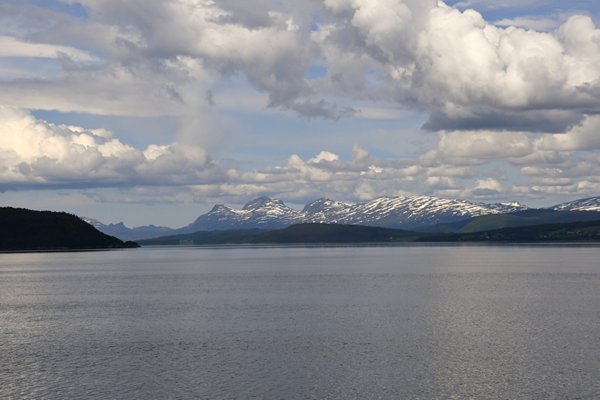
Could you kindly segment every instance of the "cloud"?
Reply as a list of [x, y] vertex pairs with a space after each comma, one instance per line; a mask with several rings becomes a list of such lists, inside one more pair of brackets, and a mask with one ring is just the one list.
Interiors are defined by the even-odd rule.
[[[180, 185], [186, 190], [217, 196], [239, 194], [282, 194], [298, 199], [327, 194], [340, 198], [361, 199], [380, 194], [417, 193], [487, 196], [525, 193], [531, 182], [530, 195], [573, 190], [592, 191], [596, 186], [593, 152], [599, 150], [600, 80], [600, 31], [588, 15], [572, 15], [550, 32], [548, 19], [511, 18], [491, 23], [470, 7], [516, 7], [522, 2], [467, 1], [452, 7], [436, 0], [233, 1], [174, 0], [152, 1], [80, 0], [86, 11], [84, 19], [30, 5], [0, 4], [0, 71], [10, 71], [0, 77], [0, 103], [14, 106], [1, 109], [0, 180], [8, 185], [73, 186]], [[270, 108], [263, 116], [298, 114], [309, 118], [378, 120], [393, 123], [411, 109], [426, 118], [422, 143], [433, 143], [425, 154], [378, 157], [355, 145], [350, 160], [343, 159], [344, 149], [314, 150], [315, 157], [299, 157], [297, 148], [271, 158], [282, 161], [261, 160], [262, 169], [249, 170], [232, 160], [228, 169], [219, 165], [211, 149], [232, 126], [217, 120], [220, 111], [254, 111]], [[147, 143], [135, 149], [106, 131], [48, 123], [34, 118], [27, 110], [35, 109], [110, 116], [175, 116], [182, 128], [174, 143]], [[33, 59], [38, 74], [15, 74], [15, 65]], [[513, 174], [511, 185], [491, 172], [498, 165]], [[398, 123], [396, 142], [393, 148], [403, 148], [407, 128]], [[253, 93], [235, 89], [241, 79], [254, 88]], [[368, 129], [361, 144], [370, 142]], [[371, 147], [387, 150], [384, 142]], [[54, 73], [42, 73], [42, 64]]]
[[432, 189], [438, 190], [453, 189], [457, 189], [459, 186], [456, 180], [450, 177], [431, 176], [427, 178], [425, 182], [428, 187]]
[[528, 165], [528, 168], [533, 168], [537, 165], [561, 165], [571, 162], [579, 157], [575, 152], [592, 153], [600, 148], [600, 116], [585, 116], [581, 123], [572, 127], [564, 133], [556, 134], [552, 133], [534, 134], [527, 132], [503, 131], [445, 131], [438, 133], [439, 140], [435, 147], [422, 156], [422, 162], [433, 165], [437, 163], [446, 163], [454, 165], [471, 165], [482, 164], [495, 160], [508, 160], [517, 165]]
[[[195, 77], [193, 85], [187, 86], [183, 82], [189, 82], [188, 75], [182, 76], [180, 68], [183, 68], [184, 60], [161, 65], [164, 74], [157, 74], [154, 66], [147, 64], [139, 64], [132, 66], [123, 66], [118, 64], [100, 65], [72, 70], [67, 74], [54, 79], [31, 79], [0, 82], [0, 104], [6, 104], [29, 109], [56, 110], [64, 112], [80, 112], [98, 115], [141, 116], [182, 115], [189, 111], [190, 107], [201, 95], [203, 79]], [[186, 69], [193, 67], [186, 65]]]
[[238, 72], [243, 73], [259, 90], [269, 93], [270, 105], [292, 107], [304, 89], [304, 74], [308, 66], [306, 52], [293, 17], [265, 8], [263, 4], [253, 9], [257, 2], [250, 2], [247, 6], [225, 2], [224, 9], [213, 2], [168, 1], [164, 2], [131, 1], [127, 2], [85, 0], [81, 1], [87, 8], [92, 19], [102, 24], [109, 24], [117, 29], [129, 51], [127, 57], [137, 59], [170, 60], [182, 57], [189, 57], [224, 75], [230, 75]]
[[85, 61], [94, 61], [95, 57], [86, 52], [67, 46], [54, 45], [41, 43], [32, 43], [26, 42], [15, 37], [7, 36], [0, 36], [0, 57], [21, 57], [44, 58], [61, 58], [66, 57], [78, 62]]
[[308, 160], [308, 163], [315, 164], [317, 164], [323, 162], [327, 162], [331, 163], [334, 162], [339, 161], [340, 157], [336, 154], [332, 153], [328, 151], [321, 151], [317, 156]]
[[542, 150], [559, 151], [563, 151], [600, 150], [600, 116], [588, 116], [581, 123], [565, 133], [561, 134], [547, 135], [541, 138], [538, 143], [538, 147]]
[[[594, 195], [600, 184], [600, 157], [595, 151], [568, 151], [543, 148], [551, 145], [562, 148], [563, 142], [555, 143], [555, 134], [529, 135], [519, 132], [507, 132], [497, 135], [492, 132], [441, 132], [437, 146], [423, 159], [378, 158], [371, 155], [362, 147], [354, 145], [351, 159], [345, 159], [334, 152], [323, 150], [310, 157], [303, 158], [293, 153], [284, 163], [271, 165], [262, 169], [246, 170], [241, 165], [225, 167], [212, 160], [204, 148], [187, 143], [151, 144], [140, 150], [124, 143], [107, 130], [52, 124], [35, 118], [28, 111], [12, 107], [0, 107], [0, 182], [5, 189], [53, 188], [76, 189], [87, 188], [86, 195], [99, 201], [152, 204], [163, 203], [223, 201], [235, 202], [255, 196], [264, 195], [279, 197], [291, 202], [302, 203], [323, 197], [352, 201], [362, 201], [385, 195], [422, 194], [492, 201], [517, 199], [524, 200], [569, 194]], [[503, 171], [491, 171], [486, 165], [491, 162], [502, 162], [503, 168], [516, 168], [523, 184], [509, 183]], [[585, 123], [572, 129], [566, 136], [594, 133], [597, 117], [590, 117]], [[102, 193], [110, 188], [119, 189], [107, 199]]]
[[527, 133], [521, 132], [504, 132], [500, 133], [493, 131], [451, 131], [439, 133], [439, 141], [436, 148], [423, 156], [423, 161], [432, 163], [439, 162], [444, 162], [458, 165], [481, 164], [487, 161], [492, 160], [523, 157], [532, 153], [533, 149], [533, 145], [530, 138]]
[[563, 132], [571, 126], [580, 122], [585, 115], [570, 109], [536, 110], [525, 109], [521, 110], [505, 110], [479, 105], [476, 114], [469, 113], [449, 115], [440, 111], [433, 111], [423, 126], [424, 129], [432, 131], [455, 130], [482, 130], [503, 132], [508, 131], [553, 132]]
[[[521, 29], [523, 20], [503, 21], [501, 27], [488, 22], [465, 2], [458, 4], [464, 11], [435, 0], [332, 0], [307, 2], [254, 0], [244, 2], [226, 1], [148, 1], [81, 0], [87, 11], [86, 20], [63, 17], [59, 27], [41, 22], [37, 31], [30, 25], [26, 37], [4, 36], [15, 45], [7, 46], [14, 54], [19, 47], [24, 54], [39, 53], [54, 57], [62, 50], [74, 59], [84, 59], [88, 53], [76, 49], [84, 48], [101, 58], [102, 63], [92, 70], [79, 67], [66, 71], [68, 76], [54, 81], [9, 82], [0, 86], [4, 103], [10, 95], [22, 107], [99, 113], [176, 114], [191, 101], [190, 82], [194, 82], [198, 97], [203, 97], [220, 78], [241, 74], [258, 90], [267, 94], [269, 107], [287, 109], [304, 116], [337, 119], [360, 113], [349, 98], [398, 104], [430, 113], [431, 117], [425, 128], [433, 130], [466, 129], [530, 130], [546, 131], [553, 125], [558, 131], [581, 121], [584, 113], [599, 112], [600, 33], [589, 16], [573, 15], [555, 33]], [[25, 16], [14, 9], [6, 16], [26, 23], [33, 13], [29, 8]], [[94, 93], [93, 105], [88, 105], [77, 97], [79, 87], [87, 95]], [[312, 66], [321, 66], [324, 75], [308, 79], [307, 74]], [[150, 94], [147, 107], [135, 96], [133, 92]], [[110, 100], [124, 99], [111, 107]]]
[[[151, 144], [140, 150], [119, 140], [113, 133], [104, 129], [87, 129], [82, 127], [52, 124], [34, 117], [28, 110], [3, 105], [0, 109], [0, 181], [4, 188], [18, 189], [37, 188], [85, 188], [89, 189], [114, 188], [134, 188], [126, 195], [146, 203], [151, 200], [143, 198], [149, 193], [167, 199], [180, 199], [175, 193], [202, 193], [216, 197], [247, 196], [254, 194], [282, 194], [292, 199], [309, 200], [323, 196], [348, 196], [353, 199], [364, 199], [367, 193], [380, 195], [398, 193], [403, 186], [413, 185], [416, 176], [423, 174], [425, 170], [408, 162], [371, 158], [367, 151], [359, 146], [353, 146], [354, 157], [350, 160], [344, 160], [337, 154], [324, 150], [306, 159], [292, 154], [284, 165], [275, 165], [261, 170], [245, 171], [237, 167], [224, 168], [211, 159], [204, 148], [189, 143]], [[152, 188], [177, 187], [162, 194]], [[154, 202], [163, 201], [157, 198]]]
[[354, 144], [352, 150], [353, 158], [356, 160], [362, 160], [366, 159], [369, 155], [368, 151], [362, 147], [358, 145]]
[[[314, 36], [335, 74], [337, 65], [346, 65], [354, 61], [355, 79], [344, 88], [332, 73], [329, 77], [332, 86], [339, 90], [359, 91], [361, 96], [390, 100], [427, 109], [433, 115], [426, 127], [433, 130], [452, 129], [502, 129], [523, 130], [538, 126], [543, 130], [561, 120], [558, 130], [582, 119], [585, 112], [598, 111], [598, 79], [600, 72], [596, 59], [600, 43], [594, 39], [600, 33], [588, 16], [572, 16], [554, 33], [539, 32], [511, 26], [502, 28], [486, 22], [478, 12], [468, 8], [464, 12], [437, 2], [399, 2], [337, 1], [329, 3], [333, 12], [350, 14], [346, 22], [336, 21]], [[377, 82], [369, 80], [374, 67], [377, 74]], [[340, 60], [342, 50], [346, 53]]]
[[501, 183], [495, 179], [487, 178], [488, 179], [477, 180], [476, 186], [473, 190], [473, 194], [477, 196], [485, 196], [496, 195], [502, 192], [503, 188]]
[[[567, 29], [562, 42], [554, 35], [514, 28], [500, 29], [486, 23], [477, 12], [469, 10], [463, 13], [450, 9], [436, 9], [431, 22], [433, 26], [428, 33], [429, 40], [424, 56], [432, 62], [423, 68], [425, 87], [420, 98], [433, 104], [439, 99], [438, 112], [450, 120], [479, 120], [483, 125], [490, 114], [505, 115], [507, 121], [517, 111], [526, 118], [528, 112], [534, 112], [542, 126], [555, 109], [566, 109], [577, 115], [581, 115], [583, 108], [597, 107], [597, 100], [579, 88], [586, 85], [596, 85], [600, 70], [595, 67], [593, 72], [581, 64], [587, 64], [586, 57], [571, 58], [563, 53], [576, 52], [576, 45], [569, 46], [570, 30]], [[575, 20], [571, 18], [564, 26], [572, 25]], [[512, 125], [513, 129], [520, 127]]]
[[[284, 165], [277, 165], [254, 171], [230, 171], [229, 182], [225, 185], [213, 185], [211, 194], [217, 193], [219, 189], [227, 188], [227, 194], [243, 188], [256, 195], [266, 195], [275, 196], [298, 202], [306, 202], [321, 197], [343, 198], [348, 200], [359, 201], [382, 195], [393, 195], [410, 192], [416, 193], [417, 180], [421, 178], [426, 170], [409, 161], [403, 161], [371, 158], [364, 149], [354, 145], [355, 153], [351, 160], [345, 160], [337, 154], [324, 150], [313, 157], [305, 159], [297, 155], [291, 155]], [[204, 193], [210, 189], [204, 188], [197, 188]]]
[[[416, 193], [455, 197], [490, 199], [513, 194], [532, 196], [557, 192], [560, 187], [566, 192], [593, 193], [600, 175], [600, 158], [592, 151], [581, 151], [576, 155], [564, 150], [565, 146], [577, 149], [570, 143], [582, 143], [579, 137], [595, 139], [597, 117], [592, 117], [562, 136], [551, 134], [531, 136], [521, 132], [505, 132], [500, 135], [493, 132], [441, 132], [437, 146], [421, 159], [403, 160], [373, 157], [361, 146], [353, 145], [351, 159], [345, 159], [332, 151], [322, 150], [312, 157], [303, 158], [293, 153], [283, 165], [275, 164], [262, 169], [245, 170], [239, 166], [224, 167], [212, 160], [204, 148], [188, 143], [151, 144], [140, 150], [119, 140], [112, 132], [102, 129], [88, 129], [76, 126], [56, 125], [37, 119], [28, 111], [12, 107], [0, 107], [0, 181], [4, 188], [20, 189], [33, 188], [85, 188], [97, 190], [104, 188], [137, 188], [126, 192], [128, 197], [144, 202], [179, 201], [200, 196], [228, 199], [258, 195], [279, 196], [293, 201], [304, 202], [323, 196], [352, 201], [366, 200], [376, 196]], [[531, 190], [527, 193], [525, 185], [506, 186], [500, 182], [507, 178], [473, 166], [506, 159], [519, 168], [521, 176], [529, 179]], [[175, 188], [160, 192], [161, 187]], [[567, 138], [557, 142], [556, 136]]]
[[462, 1], [457, 1], [454, 6], [463, 9], [468, 8], [501, 9], [527, 7], [534, 5], [540, 5], [549, 1], [547, 0], [466, 0]]
[[505, 18], [494, 22], [495, 25], [503, 27], [514, 27], [523, 28], [531, 30], [544, 31], [548, 31], [552, 30], [556, 28], [560, 25], [560, 22], [556, 20], [548, 18], [522, 17], [517, 17], [515, 18]]
[[146, 150], [140, 151], [114, 138], [111, 132], [101, 129], [87, 129], [75, 126], [55, 125], [36, 119], [27, 111], [12, 107], [2, 106], [0, 110], [0, 152], [3, 156], [0, 160], [0, 180], [4, 186], [21, 187], [29, 187], [33, 185], [59, 187], [105, 187], [127, 185], [159, 185], [190, 184], [202, 182], [209, 182], [219, 176], [219, 171], [211, 162], [204, 150], [199, 147], [174, 143], [167, 145], [149, 145]]

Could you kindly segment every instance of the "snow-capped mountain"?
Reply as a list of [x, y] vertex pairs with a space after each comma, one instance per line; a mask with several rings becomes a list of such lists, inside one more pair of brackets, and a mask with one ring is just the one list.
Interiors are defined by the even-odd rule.
[[559, 204], [551, 208], [551, 209], [562, 211], [600, 211], [600, 196], [597, 197], [587, 198]]
[[342, 223], [347, 217], [355, 205], [332, 200], [331, 199], [321, 198], [310, 203], [305, 206], [302, 211], [302, 217], [305, 222], [326, 223]]
[[462, 220], [481, 215], [506, 213], [523, 210], [528, 208], [517, 203], [495, 204], [476, 203], [463, 200], [455, 200], [424, 196], [400, 196], [396, 197], [382, 197], [363, 203], [353, 204], [322, 198], [308, 204], [300, 211], [290, 208], [280, 200], [263, 197], [250, 201], [241, 209], [236, 209], [220, 204], [215, 206], [207, 213], [200, 216], [191, 224], [179, 229], [173, 229], [153, 226], [134, 228], [127, 228], [122, 223], [106, 225], [97, 222], [93, 224], [97, 229], [122, 239], [133, 240], [201, 231], [243, 229], [276, 229], [303, 222], [352, 224], [411, 229], [415, 229]]
[[526, 210], [530, 208], [516, 201], [514, 202], [501, 203], [485, 204], [488, 206], [499, 211], [501, 213], [509, 213]]
[[308, 204], [299, 212], [287, 206], [280, 200], [262, 197], [249, 202], [240, 210], [217, 204], [210, 212], [201, 216], [193, 223], [177, 231], [177, 233], [186, 233], [203, 230], [248, 229], [257, 228], [270, 229], [281, 228], [292, 224], [305, 222], [350, 224], [405, 228], [409, 229], [434, 225], [439, 223], [450, 222], [487, 214], [509, 213], [527, 208], [517, 203], [495, 204], [474, 203], [462, 200], [452, 200], [426, 196], [401, 196], [397, 197], [381, 197], [365, 203], [353, 204], [322, 198]]
[[[207, 213], [200, 216], [191, 224], [179, 229], [174, 229], [152, 225], [128, 229], [123, 223], [105, 225], [94, 219], [83, 219], [103, 232], [124, 240], [138, 240], [162, 236], [201, 231], [240, 229], [276, 229], [302, 222], [352, 224], [411, 229], [427, 228], [439, 224], [449, 223], [489, 214], [503, 214], [526, 210], [527, 207], [516, 202], [490, 204], [425, 196], [399, 196], [395, 197], [380, 197], [364, 203], [353, 204], [322, 198], [309, 203], [300, 211], [290, 208], [280, 200], [263, 197], [250, 201], [241, 210], [222, 205], [216, 205]], [[562, 211], [593, 211], [600, 212], [600, 197], [594, 197], [556, 205], [550, 209]]]
[[491, 214], [506, 213], [525, 209], [527, 208], [517, 203], [495, 204], [474, 203], [462, 200], [444, 199], [427, 196], [400, 196], [396, 197], [381, 197], [365, 203], [353, 204], [348, 204], [326, 199], [321, 199], [307, 205], [303, 211], [305, 222], [317, 222], [353, 224], [391, 227], [414, 228], [434, 225], [440, 223], [450, 222], [482, 215]]
[[241, 210], [231, 208], [224, 205], [215, 205], [211, 211], [199, 217], [191, 224], [178, 230], [177, 233], [188, 233], [203, 230], [248, 229], [258, 228], [267, 229], [273, 229], [280, 228], [304, 221], [303, 220], [301, 213], [285, 205], [281, 200], [273, 199], [266, 197], [261, 197], [246, 203]]

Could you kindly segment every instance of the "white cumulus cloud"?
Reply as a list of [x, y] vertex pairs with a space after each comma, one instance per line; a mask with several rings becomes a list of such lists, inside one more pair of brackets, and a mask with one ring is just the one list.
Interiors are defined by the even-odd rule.
[[3, 156], [0, 160], [0, 179], [4, 185], [28, 185], [35, 184], [73, 187], [133, 185], [140, 184], [153, 185], [157, 184], [192, 183], [210, 181], [211, 177], [207, 174], [209, 170], [214, 174], [213, 166], [203, 148], [175, 143], [164, 146], [151, 145], [143, 152], [114, 138], [110, 132], [102, 129], [86, 129], [76, 126], [56, 125], [37, 119], [28, 111], [14, 107], [0, 106], [0, 152]]

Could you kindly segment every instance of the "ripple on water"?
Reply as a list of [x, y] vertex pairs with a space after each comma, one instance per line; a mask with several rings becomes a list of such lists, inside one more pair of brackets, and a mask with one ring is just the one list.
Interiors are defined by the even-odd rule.
[[475, 398], [600, 399], [600, 312], [598, 248], [433, 248], [248, 249], [177, 251], [165, 249], [110, 253], [51, 254], [44, 257], [17, 254], [0, 260], [0, 398], [215, 399], [277, 398], [294, 399], [359, 399], [368, 398], [453, 399]]

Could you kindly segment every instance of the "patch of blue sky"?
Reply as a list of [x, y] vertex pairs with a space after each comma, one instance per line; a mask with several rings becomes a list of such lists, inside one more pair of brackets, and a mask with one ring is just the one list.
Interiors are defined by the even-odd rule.
[[180, 127], [179, 119], [175, 117], [143, 117], [109, 116], [97, 115], [82, 113], [66, 113], [55, 111], [33, 110], [34, 117], [56, 124], [70, 125], [79, 126], [88, 129], [103, 128], [113, 132], [115, 136], [122, 142], [142, 150], [146, 148], [149, 144], [168, 144], [173, 142]]
[[448, 0], [447, 4], [456, 6], [461, 9], [471, 8], [476, 10], [481, 13], [486, 20], [491, 22], [519, 17], [540, 18], [559, 18], [578, 13], [592, 16], [596, 21], [600, 20], [600, 2], [596, 0], [573, 0], [569, 1], [559, 0], [506, 0], [502, 1], [492, 0]]
[[[74, 17], [82, 19], [87, 19], [88, 15], [87, 11], [84, 6], [77, 2], [72, 3], [68, 3], [64, 1], [58, 0], [26, 0], [26, 2], [32, 5], [40, 7], [62, 13], [67, 14]], [[17, 4], [21, 4], [25, 2], [22, 0], [14, 0], [10, 2]]]
[[299, 118], [291, 113], [237, 111], [229, 115], [235, 120], [234, 128], [228, 141], [228, 156], [252, 161], [247, 166], [260, 164], [264, 166], [272, 165], [272, 160], [284, 160], [294, 153], [305, 159], [312, 158], [321, 151], [326, 150], [337, 154], [344, 159], [351, 159], [353, 145], [358, 145], [368, 150], [373, 156], [384, 157], [414, 158], [416, 149], [422, 145], [422, 135], [434, 137], [436, 135], [419, 130], [427, 116], [419, 114], [410, 114], [396, 118], [373, 119], [369, 118], [349, 117], [338, 120]]
[[312, 13], [312, 17], [310, 23], [310, 30], [313, 32], [319, 30], [320, 26], [322, 23], [322, 17], [319, 11], [314, 11], [316, 12]]
[[314, 79], [318, 79], [326, 77], [328, 73], [328, 71], [326, 67], [322, 65], [311, 65], [307, 71], [305, 75], [305, 78], [310, 80]]

